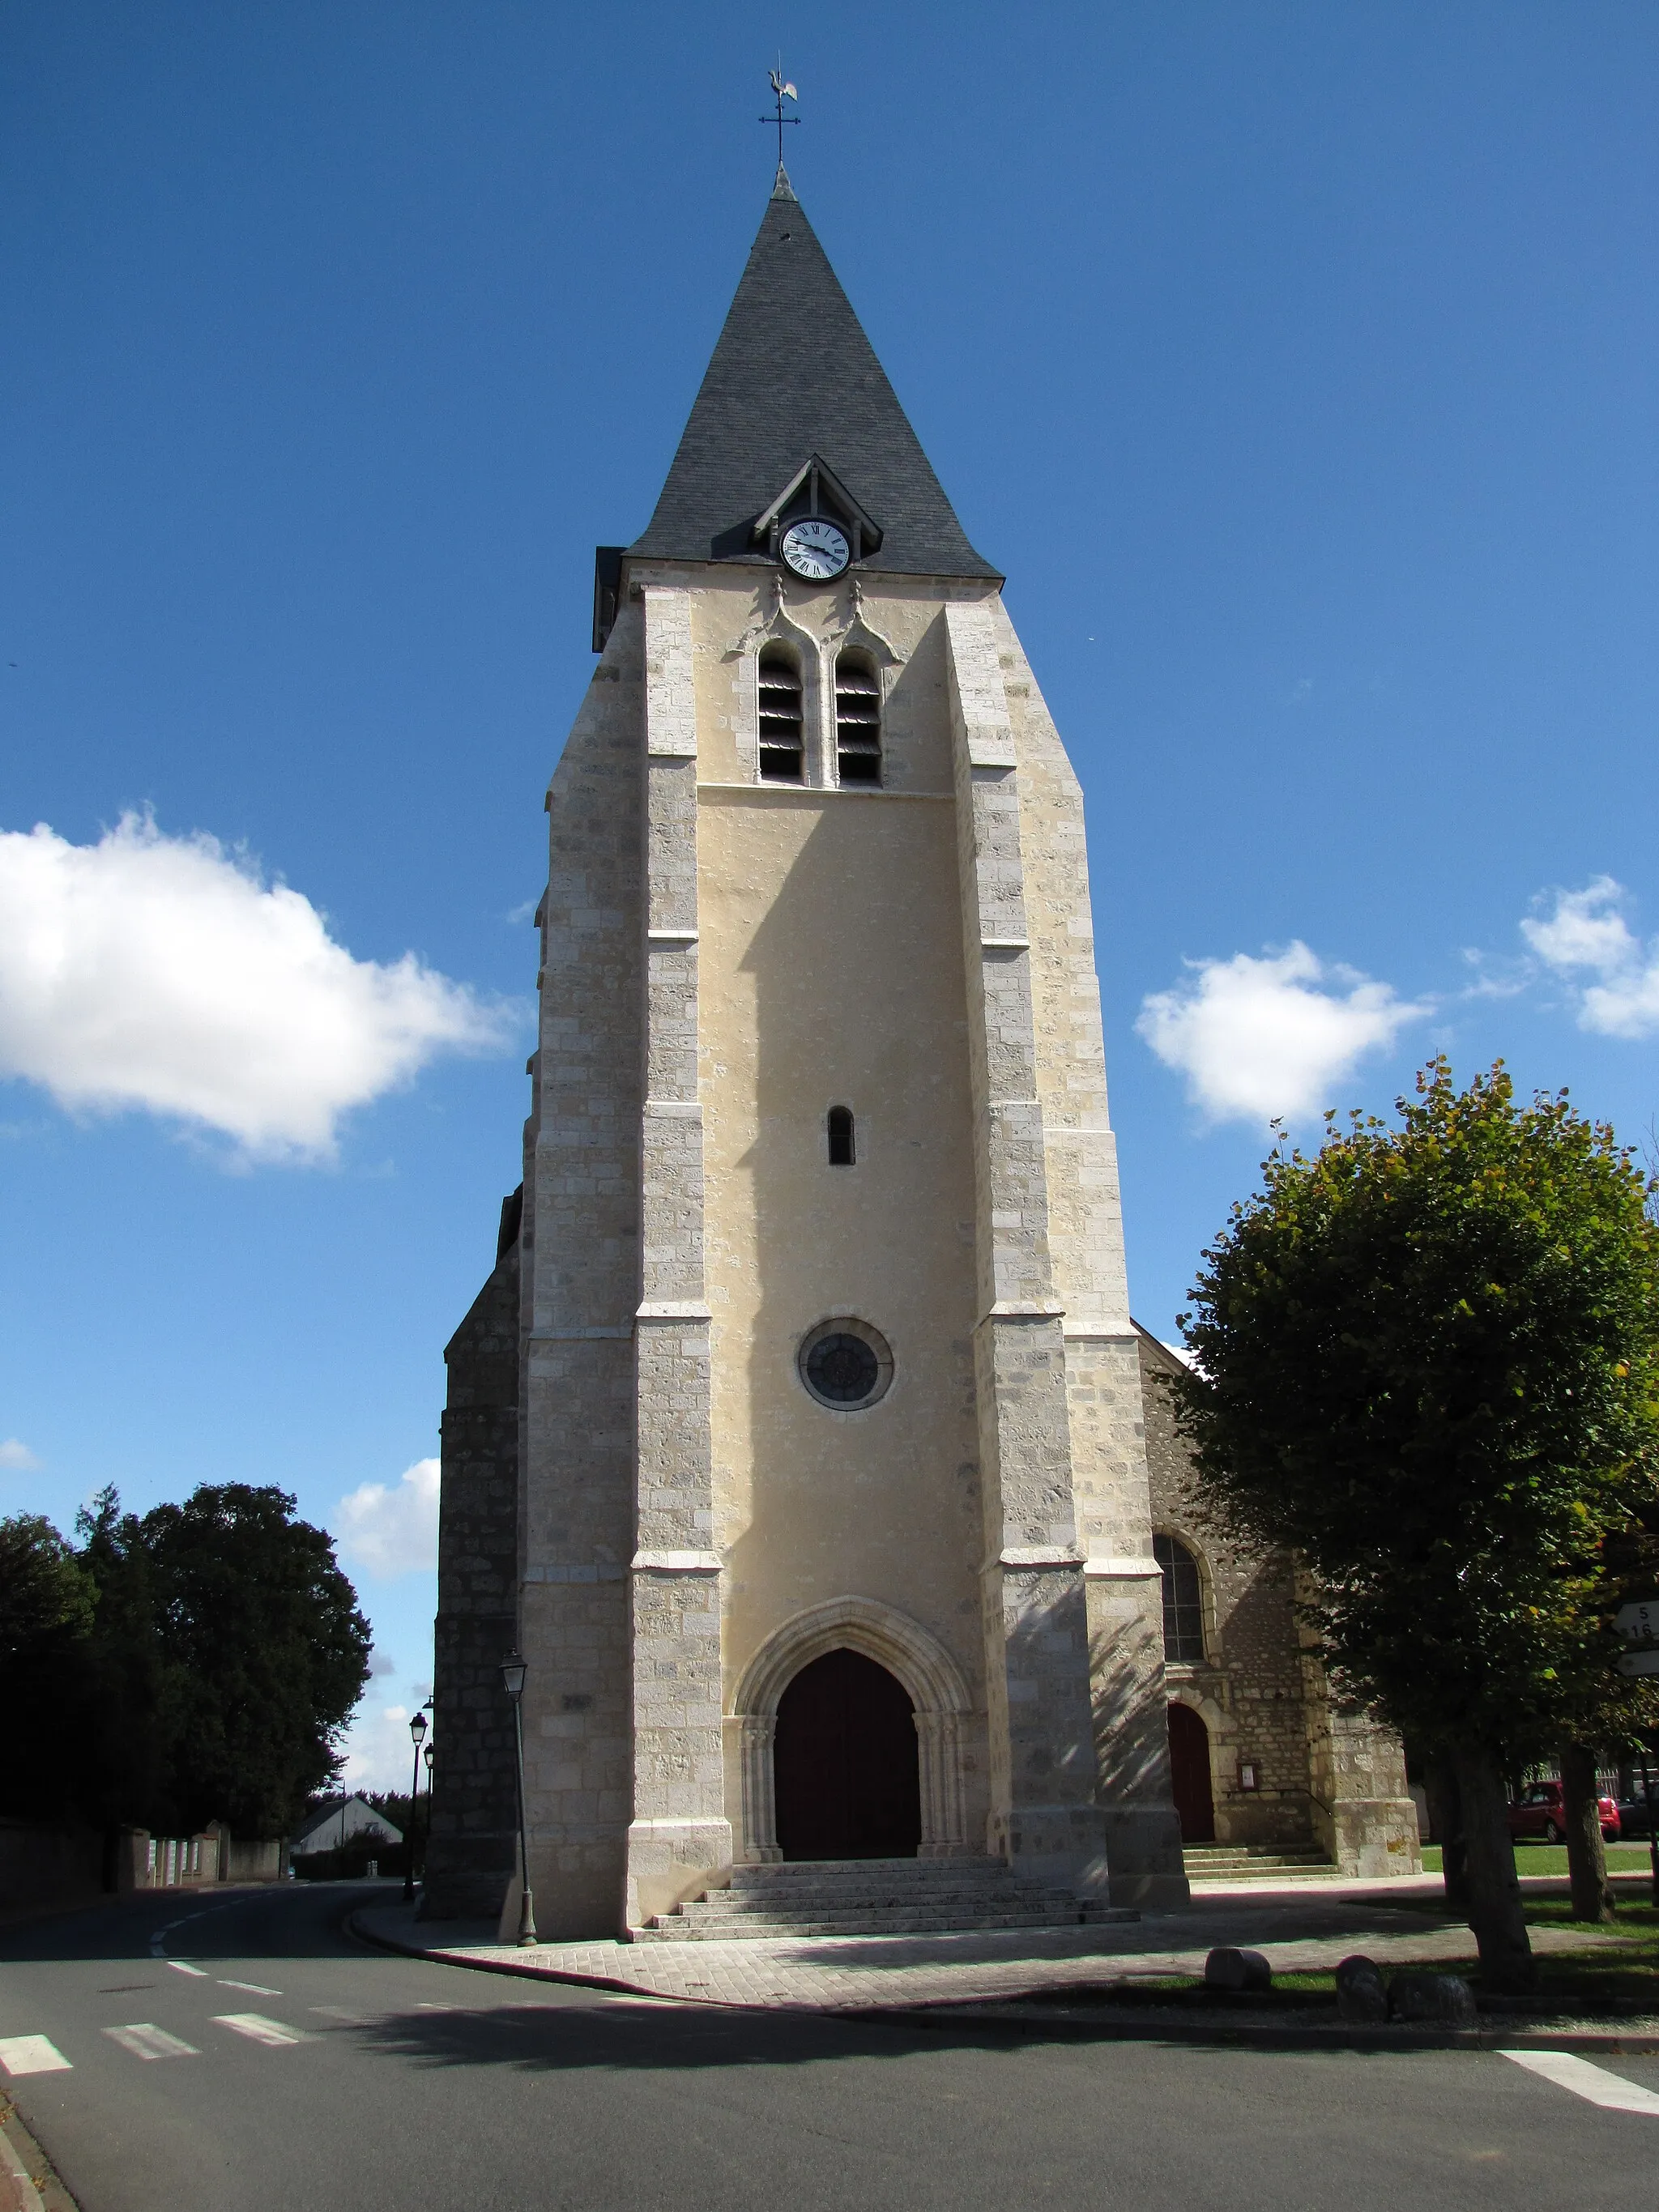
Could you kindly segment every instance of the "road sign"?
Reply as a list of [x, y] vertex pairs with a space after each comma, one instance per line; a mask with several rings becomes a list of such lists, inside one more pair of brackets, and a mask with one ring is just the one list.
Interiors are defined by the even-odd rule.
[[1659, 1675], [1659, 1645], [1652, 1648], [1628, 1651], [1620, 1655], [1617, 1662], [1619, 1670], [1627, 1676], [1647, 1675]]
[[1627, 1642], [1659, 1641], [1659, 1597], [1647, 1600], [1628, 1602], [1620, 1607], [1614, 1617], [1614, 1626], [1619, 1634]]

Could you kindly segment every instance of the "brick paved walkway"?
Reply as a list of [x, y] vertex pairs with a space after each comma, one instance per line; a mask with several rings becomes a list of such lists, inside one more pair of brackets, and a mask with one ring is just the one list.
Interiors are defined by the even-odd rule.
[[[1466, 1924], [1353, 1899], [1297, 1897], [1267, 1903], [1203, 1906], [1181, 1913], [1154, 1915], [1127, 1926], [880, 1937], [818, 1937], [637, 1946], [611, 1941], [519, 1948], [487, 1941], [489, 1931], [458, 1923], [416, 1923], [410, 1907], [360, 1909], [356, 1920], [374, 1939], [447, 1963], [591, 1983], [652, 1996], [700, 2002], [823, 2011], [861, 2010], [989, 1999], [1201, 1972], [1208, 1949], [1219, 1943], [1261, 1948], [1279, 1972], [1327, 1970], [1358, 1948], [1383, 1964], [1428, 1963], [1473, 1954], [1473, 1939]], [[1571, 1948], [1617, 1939], [1535, 1927], [1531, 1932], [1534, 1950]]]

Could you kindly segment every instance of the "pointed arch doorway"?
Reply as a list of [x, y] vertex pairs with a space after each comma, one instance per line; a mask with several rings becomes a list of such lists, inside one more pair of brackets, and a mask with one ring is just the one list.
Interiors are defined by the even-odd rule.
[[842, 1646], [812, 1661], [793, 1677], [779, 1702], [773, 1748], [777, 1842], [785, 1861], [915, 1856], [922, 1837], [919, 1751], [914, 1704], [903, 1686], [885, 1668], [860, 1652]]
[[1184, 1844], [1214, 1842], [1215, 1832], [1209, 1732], [1200, 1715], [1182, 1703], [1172, 1702], [1167, 1714], [1172, 1796]]
[[775, 1746], [782, 1702], [794, 1683], [818, 1660], [838, 1652], [865, 1657], [898, 1684], [912, 1708], [908, 1724], [919, 1769], [920, 1844], [909, 1846], [920, 1858], [969, 1856], [964, 1783], [965, 1746], [974, 1710], [966, 1680], [949, 1650], [921, 1622], [880, 1601], [850, 1594], [823, 1602], [780, 1622], [752, 1653], [734, 1686], [732, 1718], [740, 1734], [742, 1863], [774, 1863], [785, 1856], [777, 1834]]

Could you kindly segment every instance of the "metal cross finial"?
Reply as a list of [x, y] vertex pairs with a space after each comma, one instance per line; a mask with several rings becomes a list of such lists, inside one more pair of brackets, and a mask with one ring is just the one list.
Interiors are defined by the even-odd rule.
[[777, 131], [779, 171], [783, 169], [783, 150], [782, 129], [787, 125], [798, 125], [801, 118], [797, 115], [785, 115], [783, 109], [784, 100], [799, 100], [796, 86], [782, 78], [781, 55], [777, 68], [768, 74], [775, 100], [775, 114], [757, 118], [763, 124], [775, 125]]

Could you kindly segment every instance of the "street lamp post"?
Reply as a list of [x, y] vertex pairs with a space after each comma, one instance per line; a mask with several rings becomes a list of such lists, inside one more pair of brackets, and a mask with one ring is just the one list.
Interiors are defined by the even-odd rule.
[[428, 1727], [424, 1711], [417, 1709], [409, 1724], [414, 1747], [414, 1760], [410, 1814], [406, 1840], [406, 1864], [403, 1901], [412, 1902], [415, 1895], [415, 1875], [414, 1866], [416, 1814], [418, 1801], [422, 1747]]
[[520, 1946], [532, 1946], [538, 1942], [535, 1925], [528, 1857], [521, 1700], [527, 1669], [526, 1662], [516, 1650], [501, 1662], [501, 1680], [514, 1707], [515, 1731], [517, 1789], [521, 1880], [521, 1904], [517, 1943]]
[[423, 1876], [425, 1850], [430, 1840], [433, 1808], [433, 1793], [434, 1755], [434, 1744], [429, 1740], [423, 1747], [422, 1756], [427, 1771], [427, 1796], [428, 1807], [422, 1844], [422, 1873]]

